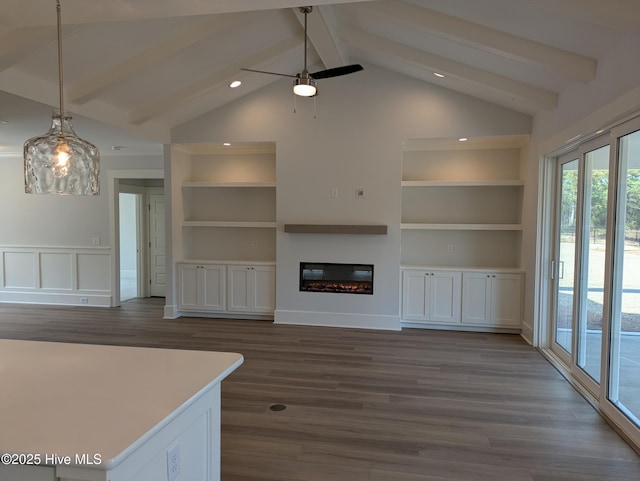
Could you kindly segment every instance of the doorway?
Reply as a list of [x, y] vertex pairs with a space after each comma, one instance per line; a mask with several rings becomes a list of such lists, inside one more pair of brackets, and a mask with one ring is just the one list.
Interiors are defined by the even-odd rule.
[[142, 262], [141, 253], [143, 251], [141, 226], [143, 214], [141, 194], [125, 192], [119, 192], [119, 223], [120, 261], [120, 302], [134, 298], [141, 297], [141, 266]]
[[165, 219], [165, 210], [163, 180], [157, 179], [117, 179], [118, 194], [117, 199], [118, 225], [118, 252], [117, 275], [119, 282], [119, 302], [142, 297], [165, 297], [166, 282]]

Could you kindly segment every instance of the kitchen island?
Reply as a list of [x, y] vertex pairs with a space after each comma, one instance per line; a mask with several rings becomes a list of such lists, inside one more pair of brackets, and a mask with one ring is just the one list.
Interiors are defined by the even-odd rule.
[[240, 354], [232, 353], [10, 340], [0, 340], [0, 481], [181, 481], [218, 481], [220, 477], [220, 382], [244, 362]]

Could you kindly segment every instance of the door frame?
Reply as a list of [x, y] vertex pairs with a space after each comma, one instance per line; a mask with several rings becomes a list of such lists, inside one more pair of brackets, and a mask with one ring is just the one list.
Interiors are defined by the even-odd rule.
[[120, 179], [160, 179], [164, 180], [164, 169], [122, 169], [120, 170], [109, 170], [107, 187], [109, 194], [109, 223], [111, 254], [111, 307], [120, 307], [120, 266], [119, 231], [119, 205]]

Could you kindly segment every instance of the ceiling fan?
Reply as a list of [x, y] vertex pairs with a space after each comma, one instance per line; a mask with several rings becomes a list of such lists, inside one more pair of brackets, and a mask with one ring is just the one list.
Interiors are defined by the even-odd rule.
[[300, 12], [304, 15], [304, 69], [299, 73], [295, 75], [259, 70], [244, 68], [240, 69], [245, 71], [296, 78], [293, 90], [296, 95], [308, 97], [316, 96], [317, 91], [316, 80], [341, 76], [357, 72], [364, 69], [361, 65], [355, 64], [327, 69], [312, 73], [309, 73], [307, 66], [307, 43], [308, 39], [307, 30], [307, 15], [312, 12], [313, 7], [309, 6], [299, 7]]

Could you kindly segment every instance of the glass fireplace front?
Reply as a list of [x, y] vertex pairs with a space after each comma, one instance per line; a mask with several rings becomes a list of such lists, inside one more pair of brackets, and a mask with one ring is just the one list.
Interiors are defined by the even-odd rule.
[[346, 294], [373, 294], [373, 265], [363, 264], [346, 264], [330, 263], [300, 262], [300, 291], [315, 292], [348, 293]]

